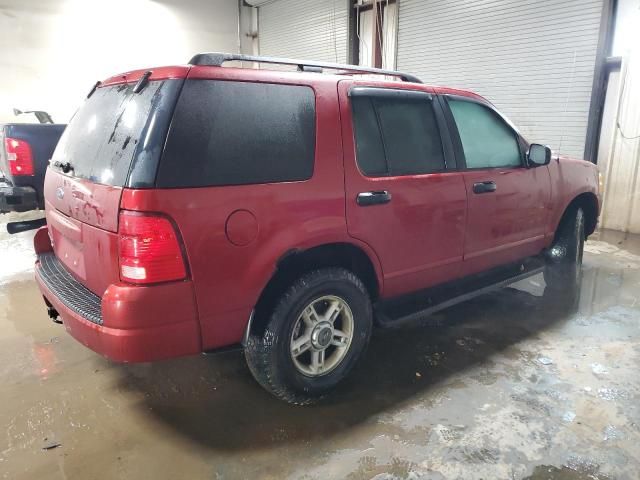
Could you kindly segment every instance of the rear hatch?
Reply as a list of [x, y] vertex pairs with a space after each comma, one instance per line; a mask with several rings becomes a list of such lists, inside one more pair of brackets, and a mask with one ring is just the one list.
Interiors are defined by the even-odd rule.
[[119, 281], [117, 230], [120, 201], [123, 187], [144, 188], [154, 186], [157, 165], [173, 110], [187, 67], [156, 69], [146, 76], [144, 71], [137, 71], [109, 79], [93, 91], [73, 117], [57, 145], [46, 175], [44, 192], [47, 221], [56, 256], [77, 279], [100, 297], [109, 285]]

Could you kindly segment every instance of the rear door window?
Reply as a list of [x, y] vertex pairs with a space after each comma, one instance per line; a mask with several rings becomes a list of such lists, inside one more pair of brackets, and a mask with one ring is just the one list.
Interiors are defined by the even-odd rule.
[[164, 81], [151, 81], [140, 93], [133, 93], [134, 83], [113, 85], [96, 89], [76, 113], [62, 135], [52, 157], [52, 162], [70, 163], [73, 168], [73, 175], [97, 183], [115, 186], [122, 186], [126, 184], [130, 168], [135, 154], [146, 150], [144, 158], [160, 154], [157, 142], [150, 142], [152, 130], [160, 128], [166, 133], [167, 125], [159, 125], [158, 113], [167, 109], [166, 103], [175, 103], [175, 95], [182, 80], [168, 80]]
[[377, 95], [351, 95], [357, 162], [360, 169], [366, 176], [394, 176], [424, 174], [445, 170], [445, 161], [442, 143], [431, 96], [425, 93], [414, 92], [409, 96], [396, 95], [373, 92]]
[[304, 86], [213, 80], [187, 80], [178, 101], [157, 176], [157, 187], [189, 187], [235, 185], [298, 181], [309, 179], [313, 173], [315, 153], [315, 97], [312, 88]]

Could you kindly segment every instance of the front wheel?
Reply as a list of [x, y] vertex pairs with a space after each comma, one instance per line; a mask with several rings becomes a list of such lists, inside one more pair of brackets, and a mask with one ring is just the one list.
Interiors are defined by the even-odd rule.
[[547, 254], [547, 266], [544, 275], [546, 286], [545, 295], [571, 300], [577, 299], [582, 277], [582, 266], [585, 236], [585, 226], [584, 213], [581, 208], [576, 208], [559, 228], [557, 237], [553, 245]]
[[367, 346], [372, 331], [372, 308], [368, 293], [360, 279], [350, 271], [340, 268], [325, 268], [308, 273], [293, 283], [279, 299], [262, 333], [250, 334], [245, 350], [245, 356], [252, 374], [263, 387], [279, 398], [294, 404], [309, 404], [321, 397], [339, 383], [352, 370]]

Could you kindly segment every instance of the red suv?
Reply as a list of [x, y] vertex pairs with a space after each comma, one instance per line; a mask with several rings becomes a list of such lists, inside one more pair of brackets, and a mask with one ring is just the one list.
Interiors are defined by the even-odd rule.
[[[55, 151], [45, 179], [46, 225], [35, 234], [36, 278], [52, 318], [60, 317], [71, 335], [96, 352], [119, 362], [147, 362], [242, 344], [250, 370], [261, 385], [280, 398], [293, 403], [309, 403], [336, 385], [363, 355], [373, 325], [386, 326], [409, 321], [487, 290], [544, 270], [549, 291], [566, 292], [579, 283], [583, 241], [595, 229], [599, 210], [597, 167], [585, 161], [551, 157], [549, 147], [529, 143], [488, 101], [470, 92], [423, 85], [411, 75], [362, 67], [228, 54], [200, 54], [187, 65], [128, 72], [97, 83], [66, 129]], [[245, 68], [223, 68], [221, 63], [234, 60], [297, 65], [298, 72]]]

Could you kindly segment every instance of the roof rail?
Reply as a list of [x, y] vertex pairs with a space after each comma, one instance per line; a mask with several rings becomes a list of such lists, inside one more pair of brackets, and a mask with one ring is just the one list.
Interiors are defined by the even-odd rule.
[[398, 77], [404, 81], [415, 83], [422, 83], [420, 79], [413, 75], [397, 71], [353, 65], [326, 62], [322, 62], [263, 56], [256, 56], [230, 53], [208, 52], [198, 54], [191, 58], [188, 64], [206, 66], [221, 66], [223, 63], [231, 61], [242, 61], [275, 64], [290, 65], [296, 65], [299, 71], [308, 71], [321, 72], [323, 68], [347, 71], [360, 74], [374, 74]]

